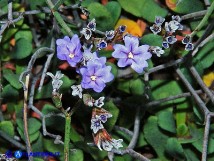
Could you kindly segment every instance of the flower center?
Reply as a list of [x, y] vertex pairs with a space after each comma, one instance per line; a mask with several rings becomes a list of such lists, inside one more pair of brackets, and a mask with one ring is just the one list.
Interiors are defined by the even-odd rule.
[[69, 56], [71, 59], [74, 57], [74, 54], [70, 53]]
[[92, 81], [95, 81], [96, 80], [96, 76], [93, 75], [90, 77]]
[[133, 59], [134, 57], [132, 53], [130, 51], [128, 54], [128, 58]]

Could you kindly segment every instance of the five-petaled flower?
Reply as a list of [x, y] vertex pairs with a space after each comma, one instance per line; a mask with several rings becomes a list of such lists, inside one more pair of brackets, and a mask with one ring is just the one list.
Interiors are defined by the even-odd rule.
[[139, 41], [137, 37], [129, 36], [125, 36], [124, 38], [125, 46], [123, 45], [117, 44], [113, 46], [114, 50], [115, 50], [112, 54], [113, 57], [119, 59], [118, 63], [117, 63], [119, 67], [125, 67], [129, 65], [131, 65], [131, 68], [135, 70], [138, 73], [142, 73], [145, 67], [148, 67], [148, 64], [146, 60], [150, 59], [152, 55], [150, 55], [152, 54], [148, 51], [149, 47], [148, 45], [143, 45], [139, 46]]
[[81, 48], [82, 47], [80, 41], [78, 37], [79, 36], [75, 34], [71, 39], [67, 36], [66, 36], [62, 39], [58, 39], [56, 40], [57, 48], [57, 57], [61, 60], [67, 60], [67, 62], [71, 65], [69, 66], [75, 67], [80, 60], [82, 59], [82, 55]]
[[107, 66], [105, 65], [106, 61], [106, 59], [105, 57], [101, 57], [101, 58], [96, 59], [93, 61], [88, 61], [86, 66], [81, 68], [80, 71], [81, 76], [82, 74], [82, 83], [81, 81], [82, 88], [87, 89], [91, 88], [95, 91], [97, 92], [101, 92], [104, 88], [106, 86], [105, 83], [112, 81], [114, 77], [112, 73], [110, 72], [111, 70], [111, 66]]

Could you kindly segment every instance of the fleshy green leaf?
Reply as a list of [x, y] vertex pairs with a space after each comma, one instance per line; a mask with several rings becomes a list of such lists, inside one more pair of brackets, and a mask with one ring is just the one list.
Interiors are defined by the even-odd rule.
[[148, 35], [144, 35], [140, 40], [141, 44], [146, 44], [152, 46], [157, 46], [161, 47], [162, 45], [163, 40], [162, 36], [157, 35], [153, 34], [146, 34]]
[[165, 146], [167, 142], [168, 138], [168, 136], [167, 136], [162, 132], [158, 126], [158, 118], [156, 116], [153, 116], [149, 117], [145, 125], [144, 126], [144, 132], [145, 138], [147, 141], [153, 148], [157, 154], [159, 158], [163, 159], [161, 160], [166, 160], [164, 153], [165, 149]]
[[108, 2], [106, 6], [105, 6], [107, 9], [111, 14], [112, 22], [112, 24], [114, 27], [117, 21], [120, 16], [121, 11], [121, 7], [119, 3], [115, 1], [111, 1], [113, 2]]
[[176, 133], [175, 121], [173, 115], [173, 113], [171, 111], [167, 110], [163, 111], [161, 111], [158, 115], [158, 125], [163, 129], [170, 132], [175, 133]]
[[21, 28], [19, 30], [15, 35], [15, 40], [17, 40], [21, 38], [24, 38], [31, 42], [33, 38], [33, 36], [29, 26], [25, 24], [23, 24]]
[[8, 69], [4, 69], [3, 71], [3, 75], [4, 77], [11, 85], [12, 86], [17, 89], [21, 89], [22, 87], [21, 83], [19, 83], [19, 75], [18, 75], [14, 73], [13, 72], [13, 71]]
[[105, 125], [106, 125], [105, 127], [109, 130], [107, 131], [111, 131], [113, 128], [117, 120], [119, 114], [119, 110], [114, 104], [111, 100], [110, 102], [106, 102], [104, 106], [104, 109], [110, 112], [113, 116], [110, 118], [108, 120]]
[[173, 138], [169, 138], [167, 141], [166, 147], [166, 151], [171, 157], [175, 159], [180, 160], [184, 159], [184, 153], [183, 149], [181, 145], [177, 140], [178, 139]]
[[118, 1], [124, 10], [134, 15], [134, 16], [141, 17], [145, 19], [150, 22], [154, 22], [155, 18], [155, 16], [160, 16], [165, 17], [167, 14], [167, 10], [163, 8], [162, 8], [153, 0], [131, 0], [133, 1], [127, 0], [118, 0]]
[[130, 90], [133, 95], [142, 95], [144, 92], [144, 84], [142, 80], [140, 79], [134, 79], [136, 80], [132, 79], [130, 82]]
[[31, 54], [32, 50], [32, 43], [28, 40], [24, 38], [21, 38], [17, 40], [15, 46], [15, 48], [12, 54], [12, 58], [17, 59], [22, 59], [27, 57]]
[[12, 121], [3, 121], [1, 122], [0, 123], [0, 130], [5, 132], [7, 134], [12, 137], [15, 135], [13, 123], [12, 125]]
[[17, 100], [18, 96], [19, 96], [19, 92], [16, 90], [18, 89], [16, 89], [9, 84], [7, 85], [3, 88], [3, 90], [1, 94], [2, 99], [3, 98], [13, 100], [11, 99]]

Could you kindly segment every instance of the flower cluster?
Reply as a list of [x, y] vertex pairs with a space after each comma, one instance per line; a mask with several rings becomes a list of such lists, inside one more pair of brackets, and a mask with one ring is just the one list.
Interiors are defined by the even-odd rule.
[[[84, 104], [88, 106], [93, 107], [92, 113], [91, 124], [91, 128], [93, 132], [94, 142], [100, 150], [105, 149], [103, 150], [110, 151], [111, 151], [113, 147], [117, 149], [121, 147], [123, 147], [122, 144], [123, 139], [119, 139], [117, 140], [112, 138], [105, 129], [103, 124], [107, 122], [107, 119], [112, 117], [112, 114], [106, 110], [102, 108], [100, 108], [104, 105], [103, 100], [104, 102], [104, 97], [100, 97], [98, 100], [94, 100], [89, 94], [83, 94], [83, 100]], [[94, 107], [95, 105], [97, 107]]]
[[150, 59], [152, 55], [151, 54], [148, 50], [149, 50], [149, 46], [147, 45], [143, 45], [139, 46], [139, 41], [137, 37], [126, 35], [124, 38], [125, 45], [117, 44], [113, 46], [114, 50], [114, 51], [112, 54], [113, 57], [119, 59], [117, 65], [120, 67], [125, 67], [130, 65], [132, 69], [136, 71], [138, 73], [142, 73], [145, 67], [148, 67], [148, 64], [146, 60]]
[[[166, 49], [167, 47], [168, 49], [170, 44], [174, 44], [177, 41], [176, 36], [176, 31], [181, 30], [183, 30], [183, 25], [180, 24], [181, 20], [182, 19], [178, 16], [174, 16], [173, 14], [172, 19], [172, 20], [168, 22], [165, 22], [164, 27], [165, 32], [164, 33], [164, 40], [162, 44], [162, 46]], [[152, 24], [154, 25], [150, 27], [150, 30], [155, 34], [157, 34], [161, 32], [162, 28], [163, 27], [161, 27], [165, 20], [165, 19], [159, 16], [158, 15], [155, 19], [155, 24]], [[193, 44], [189, 41], [190, 42], [185, 41], [185, 43], [183, 41], [181, 42], [185, 44], [186, 44], [185, 50], [193, 50]]]
[[[105, 84], [113, 80], [114, 76], [111, 72], [111, 66], [107, 66], [105, 65], [106, 61], [106, 58], [104, 57], [99, 58], [96, 52], [92, 53], [90, 52], [91, 48], [89, 49], [84, 49], [84, 52], [81, 51], [82, 46], [79, 39], [77, 35], [74, 35], [70, 40], [70, 38], [66, 36], [62, 39], [58, 39], [56, 42], [57, 46], [57, 57], [61, 60], [65, 60], [73, 67], [77, 67], [78, 65], [77, 71], [77, 72], [81, 74], [82, 78], [81, 87], [85, 89], [92, 89], [97, 92], [101, 92], [104, 88], [106, 86]], [[92, 28], [93, 24], [88, 26]], [[78, 66], [79, 63], [80, 67]]]

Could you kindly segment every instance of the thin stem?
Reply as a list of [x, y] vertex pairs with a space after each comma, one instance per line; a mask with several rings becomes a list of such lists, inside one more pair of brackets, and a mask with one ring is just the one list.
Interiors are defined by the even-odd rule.
[[201, 11], [200, 11], [188, 14], [181, 16], [182, 21], [183, 20], [186, 20], [192, 18], [196, 19], [194, 18], [199, 17], [200, 17], [205, 15], [207, 12], [207, 10], [203, 10]]
[[208, 9], [206, 14], [198, 25], [195, 29], [189, 36], [192, 37], [199, 31], [200, 31], [201, 28], [204, 27], [205, 24], [212, 13], [214, 9], [214, 0], [211, 5]]
[[205, 6], [208, 6], [206, 7], [210, 6], [210, 0], [204, 0]]
[[214, 95], [204, 83], [200, 76], [193, 65], [192, 67], [191, 65], [190, 70], [192, 74], [195, 78], [198, 83], [204, 91], [208, 96], [212, 102], [213, 104], [214, 102]]
[[187, 80], [183, 74], [180, 70], [181, 69], [176, 69], [176, 72], [180, 78], [183, 82], [184, 84], [193, 96], [195, 98], [196, 102], [200, 108], [203, 112], [205, 116], [209, 113], [209, 111], [206, 106], [205, 104], [198, 95], [195, 91], [191, 85]]
[[46, 2], [51, 10], [53, 14], [57, 21], [66, 32], [68, 35], [72, 37], [73, 36], [73, 32], [72, 31], [67, 25], [64, 21], [60, 14], [59, 13], [59, 12], [54, 10], [54, 6], [52, 2], [50, 1], [52, 0], [46, 0]]
[[210, 124], [210, 120], [211, 116], [208, 114], [206, 118], [205, 127], [204, 133], [203, 146], [202, 157], [202, 161], [206, 161], [207, 159], [207, 150], [208, 146], [209, 134]]
[[[32, 152], [32, 148], [31, 147], [29, 135], [28, 130], [27, 114], [27, 106], [28, 106], [27, 104], [28, 90], [30, 76], [29, 73], [26, 77], [25, 85], [26, 89], [24, 91], [24, 100], [23, 115], [24, 129], [25, 141], [26, 145], [28, 154], [30, 154]], [[33, 157], [31, 156], [29, 156], [28, 160], [31, 161], [33, 161]]]
[[[185, 92], [187, 93], [182, 93], [174, 96], [170, 96], [166, 98], [161, 99], [150, 102], [144, 105], [144, 106], [148, 108], [149, 107], [154, 108], [154, 106], [160, 105], [162, 103], [177, 99], [179, 98], [188, 97], [192, 96], [190, 92]], [[202, 93], [202, 90], [196, 90], [195, 92], [198, 94]]]
[[58, 0], [54, 6], [53, 10], [58, 10], [59, 7], [63, 4], [64, 0]]
[[25, 146], [23, 145], [19, 142], [14, 139], [7, 134], [0, 130], [0, 136], [14, 145], [18, 148], [22, 150], [26, 150]]
[[202, 41], [194, 50], [192, 54], [193, 57], [196, 55], [199, 49], [200, 48], [204, 46], [205, 44], [214, 39], [214, 33], [212, 33], [212, 34]]
[[128, 148], [133, 149], [136, 145], [138, 139], [140, 127], [140, 113], [141, 115], [140, 111], [140, 107], [137, 107], [135, 119], [134, 126], [134, 132], [131, 140], [128, 146]]
[[70, 146], [69, 148], [70, 138], [70, 128], [71, 124], [70, 126], [71, 122], [71, 115], [69, 114], [68, 113], [65, 117], [65, 131], [64, 146], [64, 161], [69, 161], [69, 152]]
[[121, 131], [130, 136], [131, 138], [133, 136], [133, 132], [128, 129], [127, 129], [123, 127], [118, 126], [114, 126], [114, 129], [117, 130]]
[[11, 0], [8, 4], [8, 20], [9, 22], [13, 20], [12, 9], [12, 2]]

